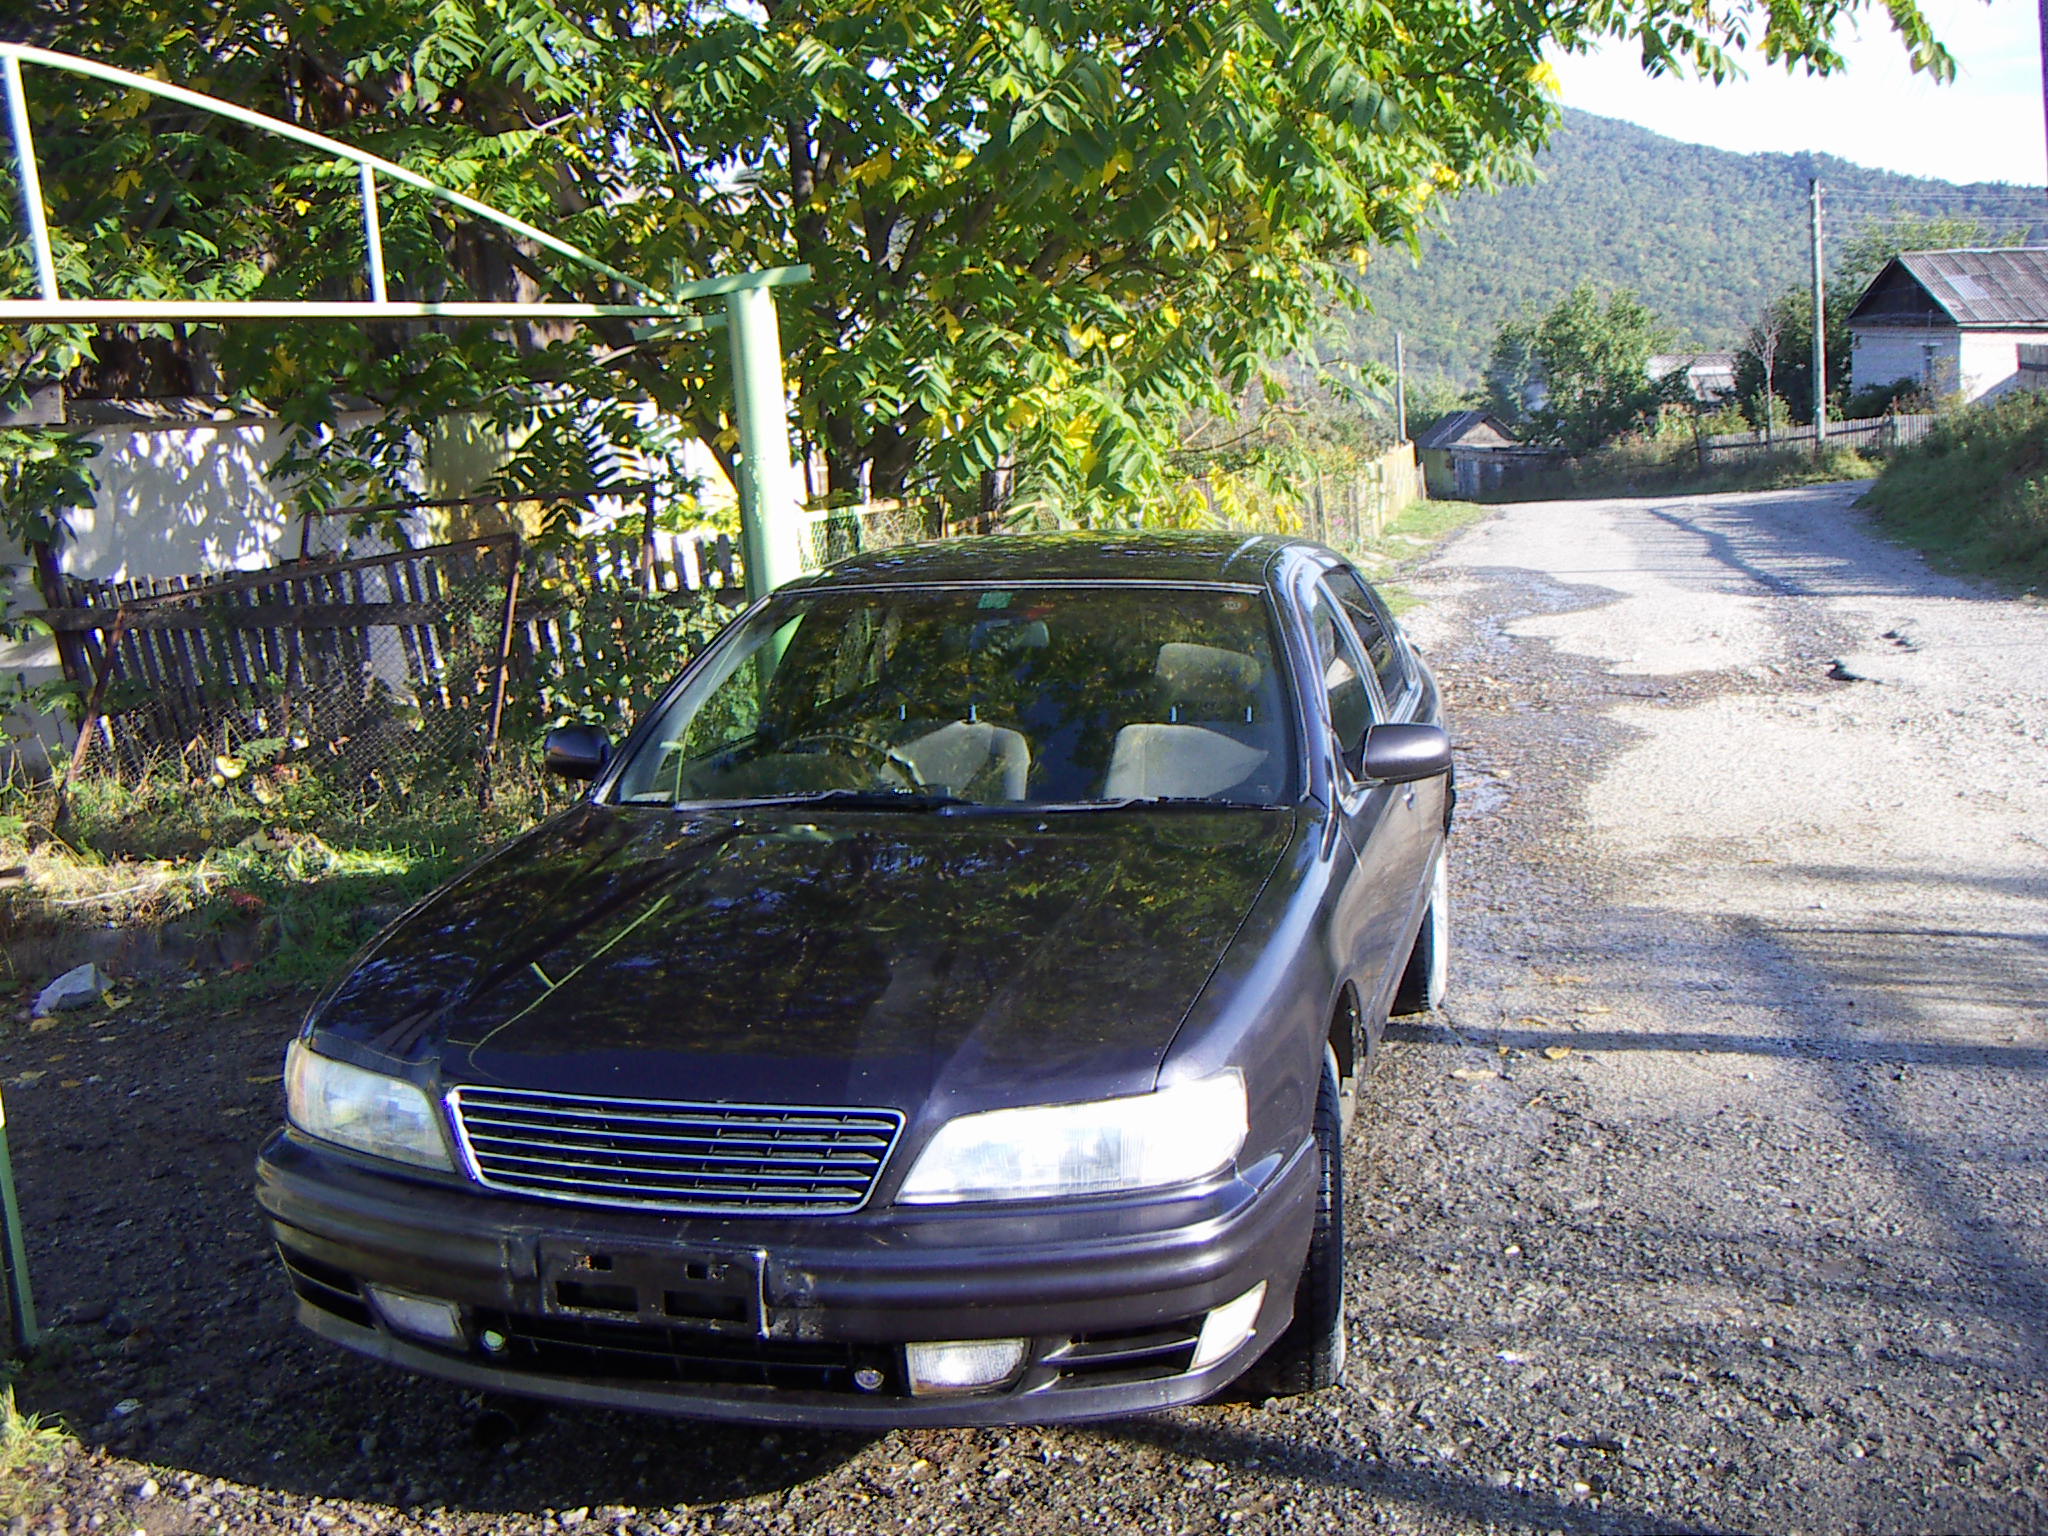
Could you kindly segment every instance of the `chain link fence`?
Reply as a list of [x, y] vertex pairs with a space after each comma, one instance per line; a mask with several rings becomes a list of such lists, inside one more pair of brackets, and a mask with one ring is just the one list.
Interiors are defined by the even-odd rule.
[[814, 572], [838, 560], [861, 553], [940, 536], [947, 532], [945, 504], [935, 499], [912, 498], [801, 512], [799, 557], [805, 572]]

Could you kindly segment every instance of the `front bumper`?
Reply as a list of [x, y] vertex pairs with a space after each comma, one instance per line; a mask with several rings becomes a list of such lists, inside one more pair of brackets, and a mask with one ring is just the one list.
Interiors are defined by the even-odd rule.
[[[913, 1424], [1032, 1423], [1106, 1417], [1197, 1401], [1219, 1390], [1258, 1358], [1287, 1324], [1313, 1218], [1317, 1169], [1309, 1146], [1202, 1189], [1170, 1197], [916, 1211], [885, 1207], [836, 1217], [732, 1220], [592, 1208], [490, 1194], [453, 1181], [385, 1171], [283, 1132], [260, 1155], [257, 1190], [308, 1328], [355, 1350], [478, 1388], [580, 1403], [726, 1419], [868, 1428]], [[1003, 1388], [945, 1397], [912, 1396], [904, 1374], [904, 1342], [1020, 1338], [1030, 1340], [1022, 1373]], [[373, 1304], [367, 1286], [457, 1303], [463, 1336], [440, 1345], [394, 1331]], [[1191, 1365], [1204, 1316], [1264, 1282], [1267, 1296], [1250, 1339], [1198, 1371]]]

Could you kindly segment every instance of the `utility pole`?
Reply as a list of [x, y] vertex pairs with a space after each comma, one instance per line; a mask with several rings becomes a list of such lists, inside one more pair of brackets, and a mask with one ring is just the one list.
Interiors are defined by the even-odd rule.
[[1812, 266], [1813, 341], [1812, 354], [1815, 441], [1814, 455], [1817, 460], [1824, 455], [1827, 424], [1826, 327], [1821, 190], [1819, 178], [1813, 178], [1810, 184], [1810, 219]]
[[[1408, 438], [1405, 399], [1405, 355], [1403, 334], [1397, 330], [1395, 338], [1396, 346], [1396, 370], [1397, 442], [1406, 442]], [[2044, 15], [2048, 15], [2048, 0], [2041, 0], [2044, 10]]]

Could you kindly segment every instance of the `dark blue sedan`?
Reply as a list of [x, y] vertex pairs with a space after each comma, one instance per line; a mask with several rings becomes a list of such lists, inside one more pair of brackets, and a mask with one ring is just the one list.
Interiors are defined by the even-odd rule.
[[1254, 1369], [1263, 1391], [1306, 1392], [1338, 1381], [1344, 1362], [1343, 1147], [1361, 1074], [1389, 1013], [1434, 1007], [1445, 986], [1450, 755], [1433, 678], [1374, 592], [1331, 550], [1285, 537], [1158, 535], [1003, 536], [864, 555], [775, 593], [731, 624], [616, 749], [588, 727], [552, 733], [549, 766], [594, 782], [587, 798], [476, 865], [384, 931], [314, 1006], [288, 1056], [288, 1123], [261, 1153], [258, 1190], [306, 1326], [339, 1344], [473, 1387], [716, 1418], [863, 1426], [1068, 1420], [1198, 1401]]

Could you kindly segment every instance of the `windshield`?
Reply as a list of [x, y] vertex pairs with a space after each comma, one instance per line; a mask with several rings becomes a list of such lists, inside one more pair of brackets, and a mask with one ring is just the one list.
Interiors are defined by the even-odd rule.
[[711, 664], [662, 710], [622, 768], [613, 794], [620, 802], [668, 804], [796, 797], [1042, 805], [1164, 800], [1273, 804], [1292, 799], [1294, 746], [1267, 608], [1257, 595], [1222, 588], [1044, 587], [993, 589], [884, 588], [796, 596], [760, 612], [719, 648]]

